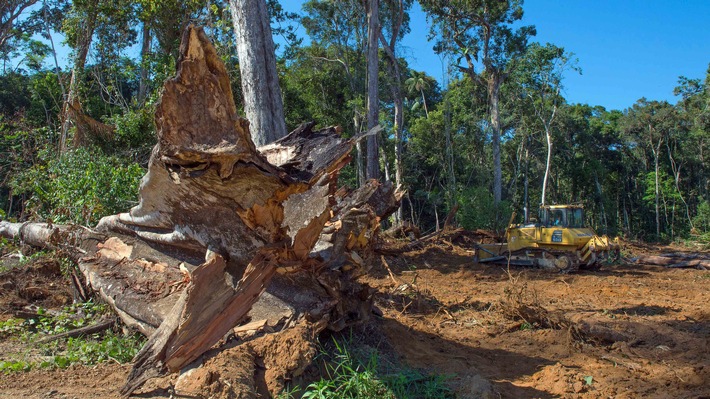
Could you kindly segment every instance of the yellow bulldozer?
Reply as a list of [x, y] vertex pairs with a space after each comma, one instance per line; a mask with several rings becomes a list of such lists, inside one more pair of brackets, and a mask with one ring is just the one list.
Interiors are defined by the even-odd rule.
[[493, 263], [534, 267], [567, 273], [575, 271], [581, 268], [592, 269], [599, 268], [604, 261], [613, 262], [619, 258], [620, 246], [618, 238], [611, 239], [605, 235], [599, 237], [592, 228], [584, 226], [584, 211], [582, 205], [548, 205], [540, 207], [538, 220], [528, 220], [521, 224], [511, 224], [516, 214], [513, 214], [505, 235], [506, 242], [494, 244], [481, 244], [476, 246], [474, 260], [478, 263]]

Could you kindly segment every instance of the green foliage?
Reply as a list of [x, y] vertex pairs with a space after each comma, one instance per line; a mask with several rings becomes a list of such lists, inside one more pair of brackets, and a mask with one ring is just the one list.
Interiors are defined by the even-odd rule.
[[32, 328], [32, 330], [39, 334], [51, 335], [65, 332], [88, 325], [91, 321], [99, 316], [107, 313], [107, 309], [106, 305], [89, 301], [84, 303], [76, 303], [66, 307], [58, 314], [49, 315], [44, 309], [40, 308], [37, 312], [40, 316], [37, 318], [31, 318], [26, 321], [27, 326]]
[[42, 258], [48, 255], [48, 252], [44, 250], [40, 250], [36, 252], [35, 252], [28, 256], [21, 256], [19, 264], [19, 266], [24, 266], [28, 265], [32, 263], [38, 259]]
[[[493, 193], [488, 189], [484, 187], [474, 187], [463, 190], [458, 196], [457, 200], [460, 206], [457, 216], [459, 222], [463, 228], [471, 230], [480, 229], [484, 229], [493, 230], [504, 226], [512, 212], [512, 208], [510, 203], [506, 201], [502, 201], [498, 211], [493, 204]], [[496, 216], [498, 216], [498, 223], [496, 223]]]
[[[91, 365], [110, 360], [120, 363], [130, 362], [144, 342], [144, 337], [139, 334], [120, 335], [112, 331], [81, 337], [70, 337], [64, 340], [61, 339], [41, 345], [37, 348], [41, 353], [44, 360], [40, 361], [29, 360], [25, 355], [22, 359], [0, 359], [0, 372], [8, 373], [12, 372], [25, 371], [35, 368], [64, 368], [74, 364]], [[11, 319], [0, 323], [0, 338], [14, 337], [30, 344], [47, 335], [58, 334], [94, 324], [98, 320], [107, 315], [107, 305], [96, 303], [90, 301], [65, 307], [61, 312], [52, 314], [41, 308], [37, 311], [39, 316], [25, 320]]]
[[359, 356], [347, 346], [351, 344], [334, 340], [332, 353], [323, 352], [322, 356], [325, 363], [325, 370], [326, 376], [308, 386], [303, 394], [302, 399], [331, 399], [341, 398], [362, 399], [371, 398], [375, 399], [416, 398], [453, 398], [453, 393], [445, 384], [445, 378], [438, 376], [426, 376], [417, 371], [401, 368], [394, 374], [383, 374], [384, 367], [380, 364], [378, 354], [375, 350], [366, 356]]
[[122, 364], [130, 362], [139, 350], [142, 345], [142, 336], [137, 335], [121, 336], [109, 331], [101, 337], [88, 340], [84, 338], [68, 338], [65, 349], [63, 347], [63, 354], [54, 355], [54, 365], [61, 368], [73, 364], [91, 365], [111, 360], [115, 361]]
[[94, 224], [102, 217], [128, 209], [137, 200], [138, 183], [145, 171], [137, 164], [126, 164], [118, 158], [106, 156], [95, 150], [78, 149], [53, 159], [47, 151], [40, 153], [42, 161], [29, 169], [18, 173], [10, 183], [15, 195], [24, 194], [28, 195], [27, 208], [39, 218], [43, 219], [48, 218], [56, 222], [64, 223], [68, 222]]
[[29, 107], [31, 103], [31, 95], [29, 91], [29, 84], [30, 78], [24, 75], [16, 73], [5, 74], [0, 76], [0, 115], [5, 115], [10, 116], [15, 114], [20, 111]]
[[0, 321], [0, 338], [4, 338], [11, 335], [15, 335], [19, 333], [23, 330], [23, 320], [19, 319], [11, 318], [5, 321]]
[[302, 398], [307, 399], [350, 398], [394, 398], [393, 394], [381, 379], [377, 378], [377, 358], [374, 353], [365, 365], [353, 358], [352, 354], [343, 346], [336, 342], [336, 352], [333, 357], [333, 363], [326, 364], [327, 377], [311, 384], [307, 388]]
[[697, 214], [693, 220], [693, 224], [698, 234], [693, 238], [696, 240], [705, 245], [706, 250], [710, 245], [710, 204], [707, 200], [703, 200], [697, 207]]
[[32, 369], [33, 363], [29, 362], [21, 361], [15, 361], [9, 360], [11, 361], [0, 361], [0, 372], [6, 373], [15, 372], [28, 371]]
[[[675, 201], [680, 202], [680, 197], [675, 188], [673, 180], [665, 171], [661, 170], [658, 175], [658, 184], [659, 196], [662, 197], [662, 201]], [[656, 194], [655, 192], [656, 188], [656, 172], [647, 172], [643, 181], [645, 186], [645, 190], [643, 198], [647, 205], [651, 206], [655, 204]]]
[[697, 215], [693, 219], [693, 223], [695, 228], [701, 232], [706, 233], [710, 233], [710, 201], [704, 200], [697, 206]]
[[[522, 2], [499, 2], [460, 0], [420, 0], [422, 8], [434, 22], [431, 27], [433, 36], [440, 32], [445, 33], [439, 36], [435, 47], [435, 51], [462, 55], [468, 59], [482, 60], [488, 74], [493, 70], [504, 71], [509, 64], [525, 50], [528, 38], [535, 35], [536, 31], [534, 26], [521, 26], [515, 23], [523, 18]], [[455, 36], [459, 40], [452, 40], [450, 36]]]
[[[431, 36], [444, 63], [471, 69], [448, 68], [444, 87], [422, 72], [410, 70], [406, 57], [398, 59], [402, 80], [398, 88], [405, 96], [402, 131], [403, 187], [409, 194], [403, 202], [403, 215], [425, 231], [432, 231], [458, 201], [458, 221], [465, 228], [494, 228], [489, 188], [493, 186], [493, 134], [488, 99], [499, 99], [503, 209], [497, 211], [502, 227], [511, 208], [528, 204], [533, 213], [539, 201], [547, 157], [544, 119], [552, 130], [551, 170], [546, 191], [548, 203], [583, 203], [590, 223], [598, 232], [648, 238], [690, 237], [691, 218], [698, 233], [708, 235], [707, 205], [710, 170], [707, 165], [707, 149], [710, 142], [710, 68], [705, 76], [680, 77], [674, 93], [680, 96], [678, 104], [642, 99], [625, 111], [609, 111], [593, 104], [567, 104], [560, 83], [576, 66], [572, 56], [554, 44], [529, 43], [536, 29], [523, 25], [523, 2], [428, 0], [419, 2], [432, 23]], [[162, 82], [174, 76], [181, 29], [191, 20], [203, 25], [227, 68], [238, 108], [242, 97], [230, 10], [225, 0], [76, 1], [38, 3], [10, 23], [10, 38], [0, 50], [4, 68], [0, 74], [0, 209], [9, 219], [49, 218], [58, 222], [93, 223], [105, 214], [126, 210], [135, 200], [139, 169], [133, 163], [145, 165], [155, 138], [152, 119]], [[275, 36], [287, 37], [277, 65], [285, 106], [286, 124], [291, 129], [311, 119], [320, 126], [339, 125], [346, 138], [362, 132], [365, 112], [367, 20], [362, 1], [304, 1], [300, 23], [309, 37], [306, 46], [294, 33], [295, 14], [285, 12], [277, 0], [267, 0]], [[57, 157], [62, 105], [74, 70], [83, 113], [115, 127], [114, 139], [91, 143], [99, 147]], [[385, 128], [381, 145], [392, 173], [395, 147], [391, 133], [394, 122], [394, 80], [385, 74], [386, 54], [381, 52], [380, 124]], [[47, 27], [66, 36], [54, 35], [55, 44], [62, 40], [72, 48], [69, 70], [45, 69], [48, 46], [35, 40]], [[381, 2], [380, 16], [385, 40], [390, 40], [400, 5], [408, 11], [412, 1]], [[655, 191], [651, 182], [656, 172], [661, 178], [659, 235], [656, 231]], [[340, 184], [358, 185], [353, 161], [340, 173]], [[152, 47], [145, 54], [138, 43], [146, 27]], [[407, 11], [398, 38], [409, 33]], [[503, 79], [499, 92], [489, 91], [496, 79]], [[139, 87], [147, 88], [145, 95], [138, 96]]]
[[129, 110], [121, 114], [117, 114], [112, 117], [108, 118], [107, 123], [115, 127], [114, 137], [110, 144], [113, 148], [106, 148], [105, 151], [115, 153], [119, 152], [129, 156], [134, 159], [146, 159], [156, 141], [153, 121], [154, 107], [149, 105], [136, 110]]
[[530, 330], [534, 329], [535, 326], [532, 324], [525, 322], [523, 322], [520, 326], [520, 330], [523, 331]]

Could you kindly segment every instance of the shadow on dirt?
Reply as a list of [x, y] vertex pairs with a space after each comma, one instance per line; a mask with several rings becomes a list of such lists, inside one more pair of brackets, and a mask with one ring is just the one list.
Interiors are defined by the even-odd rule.
[[652, 305], [654, 306], [638, 305], [637, 306], [625, 307], [614, 309], [610, 313], [618, 315], [643, 316], [648, 316], [665, 315], [669, 312], [678, 312], [679, 309], [670, 307], [660, 306]]
[[[495, 391], [506, 398], [553, 398], [549, 393], [532, 388], [513, 385], [509, 381], [532, 375], [541, 368], [556, 363], [543, 357], [532, 357], [501, 349], [480, 347], [475, 344], [469, 346], [448, 340], [440, 336], [416, 330], [395, 320], [387, 318], [378, 320], [377, 324], [380, 330], [388, 339], [393, 349], [400, 357], [402, 361], [412, 367], [424, 369], [430, 372], [449, 376], [459, 381], [466, 381], [466, 375], [481, 375], [490, 381]], [[459, 385], [458, 392], [465, 393], [469, 387]]]
[[[445, 274], [455, 273], [465, 269], [472, 271], [483, 277], [503, 280], [508, 278], [508, 273], [517, 274], [524, 273], [529, 280], [553, 280], [563, 276], [629, 277], [647, 277], [653, 272], [673, 272], [673, 269], [657, 266], [626, 263], [603, 265], [599, 270], [580, 270], [572, 274], [561, 274], [540, 269], [510, 266], [499, 264], [489, 264], [475, 263], [473, 257], [473, 251], [464, 248], [448, 249], [437, 246], [428, 246], [419, 250], [407, 252], [394, 256], [386, 256], [386, 261], [391, 271], [396, 274], [405, 271], [410, 271], [426, 269], [434, 269]], [[374, 278], [382, 278], [388, 276], [388, 271], [380, 261], [368, 273]]]

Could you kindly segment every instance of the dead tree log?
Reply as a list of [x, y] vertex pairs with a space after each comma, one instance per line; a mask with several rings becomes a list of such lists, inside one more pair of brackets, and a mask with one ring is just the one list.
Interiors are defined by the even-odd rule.
[[6, 221], [0, 221], [0, 236], [16, 238], [28, 245], [45, 248], [61, 250], [74, 258], [89, 287], [96, 291], [102, 299], [113, 307], [126, 325], [137, 329], [147, 336], [151, 335], [162, 322], [176, 301], [181, 291], [185, 288], [189, 275], [189, 270], [194, 270], [201, 262], [197, 255], [163, 248], [163, 253], [135, 238], [117, 234], [108, 235], [79, 226], [52, 225], [44, 223], [10, 223]]
[[671, 254], [663, 254], [659, 256], [643, 255], [637, 257], [635, 261], [637, 263], [661, 266], [672, 268], [695, 268], [703, 270], [710, 269], [710, 261], [705, 254], [677, 253], [673, 253]]
[[[19, 238], [32, 245], [66, 249], [73, 254], [89, 285], [114, 307], [122, 320], [150, 337], [137, 357], [122, 393], [128, 395], [150, 378], [180, 370], [214, 345], [239, 322], [264, 318], [285, 326], [307, 324], [314, 335], [326, 328], [338, 330], [367, 318], [371, 310], [371, 291], [353, 279], [368, 270], [372, 242], [377, 240], [380, 220], [398, 209], [400, 196], [391, 185], [372, 181], [355, 191], [336, 190], [338, 171], [349, 162], [351, 149], [359, 138], [344, 140], [333, 127], [313, 132], [313, 124], [303, 125], [282, 139], [258, 150], [251, 141], [248, 122], [237, 115], [226, 70], [202, 30], [190, 27], [184, 32], [176, 77], [167, 81], [155, 117], [158, 141], [152, 153], [148, 171], [141, 184], [139, 205], [124, 213], [103, 218], [95, 231], [80, 227], [0, 222], [0, 234]], [[259, 298], [268, 287], [269, 295]]]

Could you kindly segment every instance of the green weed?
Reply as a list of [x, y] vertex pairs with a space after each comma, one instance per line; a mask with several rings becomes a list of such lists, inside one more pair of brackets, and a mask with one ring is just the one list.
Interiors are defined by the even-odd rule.
[[39, 318], [28, 319], [26, 323], [35, 333], [48, 335], [61, 333], [89, 325], [96, 318], [107, 313], [108, 311], [107, 305], [90, 301], [83, 303], [76, 303], [66, 307], [58, 314], [52, 315], [48, 314], [46, 310], [40, 307], [37, 311]]
[[[18, 358], [0, 360], [0, 372], [7, 373], [29, 370], [35, 368], [64, 368], [74, 364], [91, 365], [111, 360], [120, 363], [130, 362], [144, 343], [144, 337], [138, 333], [127, 335], [123, 335], [109, 331], [86, 336], [61, 339], [36, 346], [32, 349], [41, 360], [32, 360], [38, 357], [27, 354], [6, 354], [22, 357]], [[0, 337], [14, 337], [24, 342], [30, 347], [39, 339], [51, 335], [58, 334], [93, 324], [109, 313], [106, 305], [90, 301], [65, 307], [59, 314], [51, 314], [43, 308], [37, 309], [38, 317], [25, 320], [10, 319], [0, 324]]]
[[[362, 399], [370, 398], [385, 399], [412, 398], [423, 398], [440, 399], [453, 397], [453, 393], [445, 384], [445, 377], [425, 375], [418, 371], [407, 369], [400, 369], [393, 373], [387, 373], [385, 369], [380, 363], [378, 352], [374, 351], [364, 358], [356, 355], [348, 348], [348, 344], [340, 342], [334, 340], [334, 353], [322, 353], [325, 363], [325, 376], [319, 380], [307, 386], [302, 398], [307, 399], [355, 398]], [[293, 391], [288, 394], [293, 396]]]
[[11, 335], [15, 335], [19, 333], [23, 330], [23, 320], [12, 318], [5, 321], [0, 321], [0, 339]]

